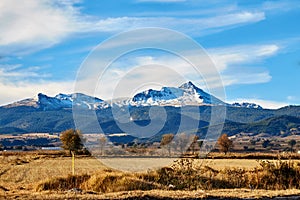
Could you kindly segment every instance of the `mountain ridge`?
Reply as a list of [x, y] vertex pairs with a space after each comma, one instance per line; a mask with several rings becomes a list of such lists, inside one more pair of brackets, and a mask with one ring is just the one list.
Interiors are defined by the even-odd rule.
[[[126, 127], [129, 132], [137, 126], [144, 126], [165, 120], [165, 124], [162, 128], [158, 129], [157, 135], [173, 132], [174, 134], [179, 130], [188, 132], [195, 131], [200, 135], [205, 135], [205, 127], [209, 126], [212, 111], [214, 107], [226, 107], [226, 119], [224, 123], [224, 130], [230, 135], [236, 134], [242, 131], [251, 131], [255, 134], [264, 131], [271, 132], [268, 134], [278, 134], [278, 130], [288, 133], [292, 129], [296, 131], [300, 130], [300, 106], [287, 106], [276, 110], [268, 109], [264, 109], [258, 105], [249, 103], [242, 103], [228, 104], [216, 98], [197, 87], [191, 82], [187, 82], [178, 87], [162, 87], [161, 90], [147, 90], [139, 93], [129, 99], [120, 99], [109, 102], [99, 98], [86, 95], [81, 93], [69, 94], [57, 94], [53, 98], [41, 93], [35, 98], [30, 98], [19, 101], [0, 107], [0, 134], [27, 133], [41, 132], [56, 133], [72, 128], [76, 128], [74, 123], [72, 110], [73, 106], [89, 110], [94, 110], [103, 133], [110, 134], [123, 132], [119, 125]], [[161, 112], [152, 112], [150, 120], [150, 110], [154, 107], [163, 107], [166, 114], [166, 119], [163, 118]], [[98, 132], [91, 124], [87, 123], [86, 125], [88, 132], [93, 133]], [[179, 127], [182, 118], [188, 123]], [[114, 117], [113, 110], [118, 112], [119, 118]], [[117, 121], [124, 118], [129, 120], [125, 122]], [[188, 124], [198, 124], [198, 127], [193, 127]], [[127, 108], [130, 114], [128, 119]], [[185, 112], [182, 113], [183, 106]], [[275, 129], [271, 128], [275, 124]]]
[[202, 105], [220, 105], [237, 107], [241, 107], [262, 109], [262, 106], [252, 103], [246, 103], [248, 102], [230, 104], [225, 102], [195, 86], [191, 81], [190, 81], [183, 84], [178, 87], [162, 87], [161, 90], [157, 90], [149, 89], [136, 94], [131, 98], [124, 99], [120, 100], [116, 100], [106, 101], [97, 97], [93, 97], [82, 93], [64, 94], [60, 93], [52, 97], [48, 96], [45, 94], [39, 93], [36, 98], [29, 98], [18, 101], [7, 105], [1, 106], [6, 108], [22, 106], [27, 106], [41, 109], [42, 110], [70, 109], [74, 106], [90, 109], [96, 110], [114, 106], [120, 106], [118, 107], [127, 106], [177, 106], [177, 107], [189, 105], [199, 106]]

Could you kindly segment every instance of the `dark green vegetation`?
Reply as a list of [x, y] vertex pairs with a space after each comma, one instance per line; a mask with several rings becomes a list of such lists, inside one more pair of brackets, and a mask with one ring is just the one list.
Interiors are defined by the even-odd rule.
[[[244, 123], [229, 121], [227, 120], [224, 125], [223, 132], [227, 133], [231, 136], [242, 132], [247, 133], [255, 133], [253, 134], [267, 133], [274, 136], [281, 136], [279, 135], [285, 136], [293, 134], [297, 134], [297, 136], [300, 132], [299, 128], [300, 126], [300, 117], [289, 116], [285, 115], [280, 115], [282, 116], [275, 116], [259, 121], [252, 122], [248, 123]], [[198, 129], [198, 134], [203, 135], [207, 132], [207, 127], [206, 127]], [[290, 130], [292, 129], [296, 129], [295, 133]]]
[[[276, 110], [258, 109], [231, 107], [227, 107], [227, 114], [226, 121], [224, 125], [224, 132], [230, 136], [242, 132], [249, 132], [257, 134], [262, 133], [267, 133], [272, 135], [291, 134], [298, 134], [300, 125], [300, 106], [289, 106]], [[72, 110], [68, 109], [48, 110], [41, 110], [37, 108], [26, 106], [8, 108], [0, 107], [0, 133], [4, 134], [44, 132], [53, 133], [57, 133], [71, 128], [75, 128], [73, 119]], [[164, 126], [153, 140], [160, 141], [162, 134], [169, 133], [176, 133], [180, 124], [181, 118], [190, 122], [189, 124], [198, 123], [198, 131], [188, 125], [181, 127], [183, 131], [198, 132], [198, 136], [205, 136], [209, 123], [211, 110], [211, 106], [202, 106], [198, 107], [192, 106], [187, 106], [183, 109], [190, 114], [187, 116], [181, 113], [182, 108], [174, 107], [164, 107], [167, 114], [167, 119]], [[145, 126], [151, 123], [155, 124], [159, 121], [164, 120], [160, 112], [151, 113], [155, 116], [150, 120], [149, 117], [149, 111], [150, 107], [130, 107], [131, 116], [135, 121], [122, 125], [130, 127], [130, 123], [135, 123], [141, 126]], [[102, 129], [106, 133], [118, 133], [123, 132], [117, 125], [116, 121], [113, 118], [110, 107], [105, 109], [97, 110], [96, 113]], [[85, 125], [91, 128], [87, 129], [89, 133], [98, 132], [88, 123]], [[200, 109], [200, 122], [197, 118]], [[120, 116], [125, 113], [120, 110]], [[293, 128], [293, 133], [290, 132]]]

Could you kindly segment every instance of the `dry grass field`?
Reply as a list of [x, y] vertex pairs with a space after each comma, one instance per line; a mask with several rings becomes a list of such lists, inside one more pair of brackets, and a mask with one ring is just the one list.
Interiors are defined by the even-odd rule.
[[[142, 162], [132, 161], [127, 166], [134, 167], [137, 162], [137, 169], [127, 170], [128, 171], [139, 171], [144, 168], [144, 172], [124, 172], [112, 170], [105, 166], [98, 160], [92, 157], [77, 157], [75, 162], [76, 164], [76, 176], [71, 176], [71, 158], [60, 155], [53, 155], [30, 153], [19, 154], [0, 155], [0, 199], [112, 199], [199, 199], [216, 197], [223, 197], [235, 199], [240, 198], [276, 197], [290, 195], [300, 196], [300, 191], [292, 187], [283, 189], [272, 190], [268, 190], [257, 188], [251, 188], [235, 181], [234, 184], [240, 184], [241, 187], [221, 188], [226, 185], [225, 181], [229, 179], [238, 179], [240, 175], [244, 180], [246, 175], [254, 169], [259, 169], [262, 165], [254, 159], [208, 159], [202, 160], [198, 159], [173, 162], [170, 167], [166, 167], [160, 170], [150, 170], [148, 169], [157, 166], [158, 159], [152, 161]], [[119, 161], [113, 160], [114, 164], [126, 165], [125, 159]], [[170, 160], [161, 160], [162, 164], [170, 162]], [[69, 189], [78, 188], [83, 189], [78, 191]], [[217, 182], [212, 181], [216, 178], [219, 178]], [[229, 169], [232, 174], [228, 174]], [[193, 177], [190, 181], [189, 177]], [[211, 187], [207, 187], [210, 183]], [[293, 196], [289, 198], [297, 198]]]
[[[19, 188], [33, 189], [36, 183], [40, 181], [55, 177], [66, 176], [71, 173], [71, 157], [63, 157], [36, 155], [14, 155], [12, 156], [0, 156], [0, 185], [5, 186], [8, 190]], [[87, 158], [83, 157], [76, 160], [76, 173], [81, 174], [91, 174], [104, 169], [105, 167], [101, 164], [99, 160], [91, 157]]]

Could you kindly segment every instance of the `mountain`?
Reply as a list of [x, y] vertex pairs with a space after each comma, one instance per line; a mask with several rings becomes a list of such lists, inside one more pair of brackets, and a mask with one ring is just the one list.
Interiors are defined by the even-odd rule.
[[244, 102], [242, 103], [236, 103], [238, 102], [231, 104], [232, 106], [237, 107], [252, 108], [259, 109], [263, 109], [260, 105], [253, 103]]
[[[273, 136], [285, 136], [289, 135], [300, 134], [300, 117], [289, 116], [285, 115], [282, 116], [278, 115], [280, 116], [276, 116], [265, 119], [257, 122], [245, 123], [235, 122], [227, 120], [226, 121], [224, 125], [223, 132], [228, 134], [230, 136], [235, 135], [241, 133], [252, 133], [252, 137], [253, 136], [263, 133], [266, 133]], [[207, 131], [207, 127], [203, 127], [198, 130], [198, 134], [201, 135], [205, 135]]]
[[210, 95], [197, 87], [190, 81], [186, 83], [177, 88], [173, 87], [164, 87], [160, 90], [154, 90], [150, 89], [146, 91], [137, 94], [133, 97], [131, 101], [131, 105], [148, 106], [154, 105], [167, 106], [173, 106], [196, 105], [225, 105], [227, 104], [212, 95]]
[[69, 94], [59, 94], [54, 97], [50, 97], [44, 94], [40, 93], [39, 93], [36, 98], [32, 98], [26, 99], [4, 106], [4, 108], [9, 108], [22, 106], [33, 107], [42, 110], [51, 110], [68, 109], [72, 108], [73, 105], [76, 106], [89, 109], [97, 109], [102, 107], [104, 101], [98, 98], [79, 93]]
[[[75, 128], [73, 117], [72, 108], [78, 108], [90, 110], [94, 110], [103, 133], [110, 134], [123, 133], [123, 131], [119, 126], [125, 127], [129, 135], [135, 131], [133, 125], [144, 126], [151, 124], [158, 124], [163, 121], [164, 125], [158, 129], [157, 138], [159, 138], [162, 134], [180, 131], [193, 132], [197, 131], [199, 135], [204, 136], [211, 117], [212, 108], [226, 106], [226, 120], [224, 124], [224, 132], [232, 135], [247, 131], [251, 132], [255, 134], [265, 132], [276, 135], [283, 132], [288, 133], [291, 128], [297, 132], [300, 127], [300, 106], [289, 106], [276, 110], [264, 109], [258, 105], [250, 103], [241, 103], [229, 104], [206, 92], [197, 87], [191, 82], [187, 82], [178, 87], [163, 87], [159, 90], [154, 90], [150, 89], [139, 93], [130, 98], [124, 99], [116, 99], [112, 101], [107, 101], [94, 97], [79, 93], [71, 94], [59, 94], [53, 97], [50, 97], [44, 94], [38, 94], [36, 98], [25, 99], [11, 104], [0, 107], [0, 134], [12, 133], [53, 132], [60, 132], [70, 128]], [[151, 112], [151, 120], [150, 117], [150, 110], [155, 107], [164, 108], [166, 115], [166, 120], [163, 116], [161, 112]], [[87, 122], [85, 125], [90, 133], [98, 132]], [[131, 120], [125, 121], [120, 120], [123, 118], [128, 118], [128, 114], [125, 110], [129, 110]], [[188, 122], [184, 126], [180, 126], [181, 120]], [[118, 112], [118, 118], [114, 116], [114, 112]], [[191, 124], [198, 125], [197, 127], [190, 125]], [[83, 118], [86, 117], [82, 112]]]
[[219, 105], [237, 107], [251, 108], [262, 109], [262, 107], [256, 104], [250, 103], [235, 103], [231, 105], [226, 103], [219, 99], [207, 93], [201, 89], [197, 87], [190, 81], [185, 83], [178, 87], [162, 87], [161, 90], [156, 90], [150, 89], [146, 91], [141, 92], [135, 95], [131, 98], [119, 99], [115, 99], [111, 101], [105, 101], [96, 97], [89, 96], [81, 93], [67, 94], [59, 94], [53, 97], [50, 97], [44, 94], [39, 93], [36, 98], [30, 98], [19, 101], [3, 106], [4, 108], [8, 108], [24, 106], [36, 108], [40, 110], [48, 110], [71, 109], [73, 106], [81, 108], [95, 110], [99, 110], [110, 107], [115, 106], [119, 107], [128, 106], [175, 106], [177, 107], [191, 105], [195, 106], [206, 105]]

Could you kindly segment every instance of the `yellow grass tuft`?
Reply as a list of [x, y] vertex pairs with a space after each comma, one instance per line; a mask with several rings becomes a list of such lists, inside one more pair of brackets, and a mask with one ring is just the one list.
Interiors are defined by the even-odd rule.
[[69, 175], [66, 177], [61, 177], [49, 179], [43, 182], [38, 184], [35, 190], [37, 191], [52, 190], [68, 190], [74, 188], [80, 188], [81, 184], [90, 178], [90, 175], [85, 174], [83, 175]]

